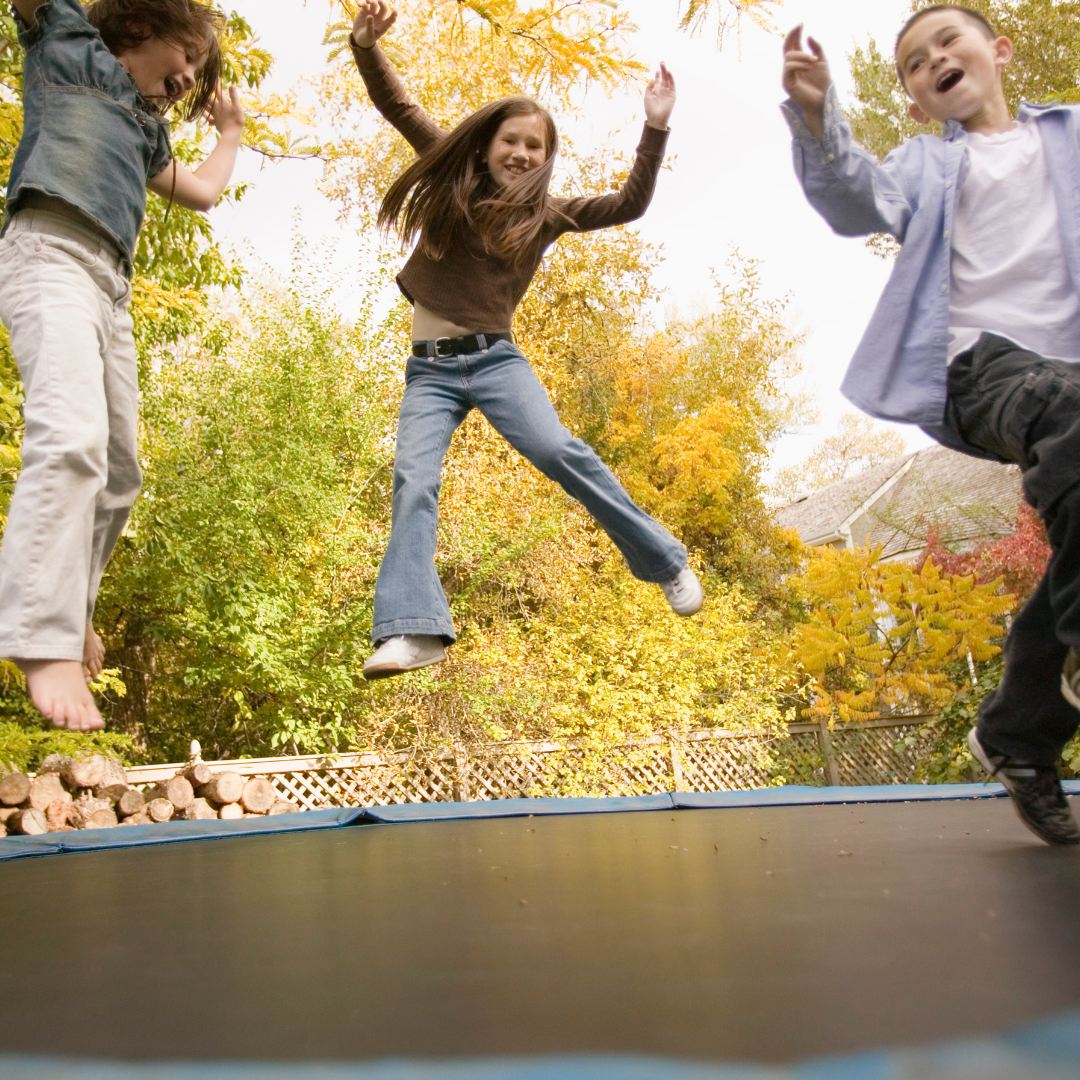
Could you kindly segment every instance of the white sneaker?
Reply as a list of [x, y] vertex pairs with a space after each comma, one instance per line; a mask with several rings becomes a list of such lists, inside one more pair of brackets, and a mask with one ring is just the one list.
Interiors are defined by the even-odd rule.
[[660, 583], [660, 587], [667, 601], [676, 614], [687, 618], [695, 614], [702, 608], [704, 596], [703, 589], [697, 576], [691, 568], [685, 567], [677, 577], [667, 582]]
[[384, 678], [421, 668], [445, 660], [448, 654], [439, 636], [406, 634], [394, 636], [384, 641], [363, 665], [363, 676], [369, 680]]

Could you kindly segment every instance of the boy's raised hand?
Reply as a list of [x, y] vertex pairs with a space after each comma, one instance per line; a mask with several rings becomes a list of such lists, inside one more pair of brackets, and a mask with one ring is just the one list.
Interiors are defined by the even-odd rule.
[[669, 119], [674, 107], [676, 96], [674, 79], [662, 61], [659, 69], [647, 85], [644, 97], [646, 121], [649, 126], [663, 130], [667, 130]]
[[821, 46], [812, 37], [808, 37], [807, 42], [810, 51], [804, 51], [801, 41], [803, 28], [801, 24], [789, 32], [784, 42], [784, 62], [782, 84], [792, 100], [802, 109], [807, 126], [813, 135], [820, 140], [823, 135], [822, 111], [826, 94], [832, 82], [831, 74]]
[[360, 48], [370, 48], [393, 26], [397, 18], [397, 11], [384, 0], [362, 0], [353, 24], [352, 39]]

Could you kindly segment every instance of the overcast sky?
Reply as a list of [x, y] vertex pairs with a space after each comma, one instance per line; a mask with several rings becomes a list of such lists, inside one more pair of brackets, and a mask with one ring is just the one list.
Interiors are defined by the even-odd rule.
[[[759, 261], [768, 294], [788, 300], [791, 322], [808, 334], [802, 357], [805, 378], [818, 390], [823, 422], [818, 428], [786, 441], [777, 455], [782, 464], [798, 458], [850, 408], [838, 392], [839, 382], [888, 275], [889, 266], [866, 250], [861, 241], [836, 237], [808, 206], [792, 175], [788, 132], [779, 112], [781, 39], [747, 23], [739, 41], [732, 35], [720, 53], [710, 31], [692, 37], [677, 29], [678, 9], [675, 0], [627, 0], [621, 5], [641, 28], [633, 43], [639, 60], [654, 67], [662, 59], [676, 76], [678, 95], [669, 146], [674, 167], [661, 175], [654, 201], [638, 228], [645, 240], [664, 247], [665, 262], [657, 272], [670, 301], [686, 309], [709, 299], [711, 270], [722, 270], [731, 248]], [[288, 270], [294, 220], [298, 212], [306, 239], [336, 247], [335, 263], [346, 274], [358, 257], [355, 231], [336, 222], [334, 207], [317, 193], [320, 163], [284, 162], [268, 166], [254, 154], [244, 153], [236, 174], [254, 187], [238, 209], [224, 208], [213, 212], [217, 235], [250, 251], [275, 270]], [[872, 35], [886, 48], [908, 7], [900, 0], [791, 0], [776, 10], [777, 22], [785, 28], [800, 22], [823, 43], [842, 95], [848, 91], [847, 54]], [[283, 90], [320, 71], [326, 51], [320, 42], [330, 5], [322, 0], [231, 0], [277, 59], [272, 85]], [[609, 100], [597, 94], [572, 132], [578, 146], [606, 142], [617, 129], [616, 144], [629, 152], [634, 148], [643, 116], [640, 94]], [[928, 442], [916, 429], [902, 428], [911, 448]]]

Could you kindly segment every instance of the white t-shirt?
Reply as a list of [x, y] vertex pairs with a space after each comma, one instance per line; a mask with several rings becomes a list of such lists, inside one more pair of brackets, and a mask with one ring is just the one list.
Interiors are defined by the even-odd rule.
[[1041, 139], [1035, 122], [1017, 123], [1010, 131], [991, 135], [967, 134], [967, 170], [956, 209], [952, 245], [948, 360], [974, 345], [983, 331], [998, 333], [1043, 356], [1080, 361], [1080, 297], [1067, 268], [1060, 232], [1058, 213]]

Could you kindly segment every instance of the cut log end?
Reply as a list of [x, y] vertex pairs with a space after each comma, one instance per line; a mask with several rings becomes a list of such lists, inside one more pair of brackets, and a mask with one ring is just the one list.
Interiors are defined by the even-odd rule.
[[200, 820], [217, 819], [219, 815], [217, 810], [205, 798], [195, 798], [191, 804], [184, 809], [182, 816], [187, 820]]
[[44, 811], [53, 803], [59, 800], [66, 800], [69, 804], [72, 800], [72, 796], [64, 787], [59, 775], [55, 773], [47, 773], [36, 777], [31, 781], [27, 801], [33, 808]]
[[279, 800], [272, 806], [268, 812], [269, 815], [274, 816], [281, 814], [295, 813], [300, 811], [300, 807], [294, 803], [286, 800]]
[[244, 778], [238, 773], [230, 771], [224, 771], [215, 774], [197, 794], [220, 805], [236, 803], [241, 799], [245, 785]]
[[127, 789], [116, 802], [116, 808], [119, 815], [126, 817], [139, 813], [145, 808], [146, 799], [142, 792], [135, 789]]
[[19, 772], [12, 772], [0, 777], [0, 805], [7, 807], [17, 807], [28, 798], [31, 784], [30, 778], [26, 774]]
[[112, 828], [118, 826], [118, 819], [112, 807], [107, 807], [97, 811], [88, 818], [82, 828], [89, 829], [99, 829]]
[[221, 806], [218, 812], [218, 817], [223, 820], [230, 820], [242, 818], [244, 814], [243, 807], [237, 802], [232, 802]]
[[36, 809], [28, 808], [20, 810], [7, 820], [7, 828], [9, 832], [18, 835], [42, 835], [48, 831], [48, 823], [44, 813]]
[[162, 798], [155, 798], [148, 803], [146, 811], [150, 818], [155, 822], [162, 823], [171, 820], [175, 813], [175, 806], [169, 800]]
[[263, 777], [251, 777], [245, 785], [240, 801], [244, 809], [249, 813], [262, 814], [267, 813], [279, 799], [277, 792], [270, 781]]
[[183, 770], [181, 774], [197, 789], [206, 785], [212, 778], [214, 774], [210, 768], [205, 764], [201, 762], [194, 762]]

